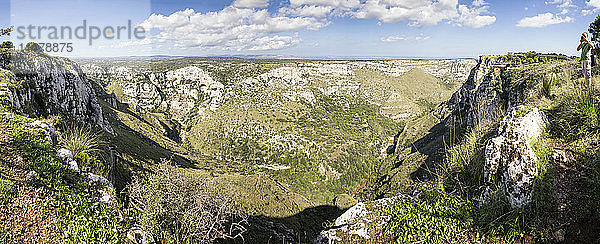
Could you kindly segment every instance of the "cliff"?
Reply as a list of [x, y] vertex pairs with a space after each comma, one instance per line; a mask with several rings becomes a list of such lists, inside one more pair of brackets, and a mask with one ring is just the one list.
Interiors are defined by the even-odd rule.
[[68, 120], [86, 123], [99, 127], [108, 132], [112, 132], [112, 128], [103, 117], [102, 109], [98, 103], [95, 92], [90, 81], [75, 62], [65, 58], [53, 57], [41, 53], [26, 51], [2, 50], [0, 57], [0, 66], [3, 70], [5, 79], [4, 84], [7, 88], [8, 96], [15, 109], [32, 117], [45, 117], [59, 115], [63, 118]]

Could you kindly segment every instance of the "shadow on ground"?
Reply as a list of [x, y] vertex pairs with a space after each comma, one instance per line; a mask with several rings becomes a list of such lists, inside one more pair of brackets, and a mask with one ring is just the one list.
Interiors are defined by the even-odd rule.
[[445, 121], [442, 121], [430, 129], [428, 134], [412, 144], [411, 153], [419, 153], [426, 156], [425, 161], [421, 164], [419, 168], [410, 175], [411, 180], [418, 182], [429, 181], [435, 179], [436, 168], [444, 159], [445, 155], [445, 142], [447, 137], [448, 131], [445, 125]]
[[345, 209], [341, 209], [336, 206], [326, 205], [319, 206], [308, 208], [292, 216], [281, 218], [275, 218], [263, 216], [252, 216], [248, 218], [248, 230], [244, 235], [244, 239], [239, 238], [235, 240], [219, 241], [219, 243], [312, 243], [320, 233], [333, 223], [337, 217], [344, 213]]

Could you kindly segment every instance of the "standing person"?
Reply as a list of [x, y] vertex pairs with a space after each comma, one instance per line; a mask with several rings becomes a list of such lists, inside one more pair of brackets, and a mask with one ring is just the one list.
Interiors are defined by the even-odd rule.
[[592, 88], [591, 69], [591, 53], [590, 51], [594, 49], [594, 47], [588, 40], [588, 34], [587, 32], [583, 32], [580, 38], [580, 43], [578, 47], [577, 46], [577, 51], [581, 51], [582, 67], [582, 69], [586, 84], [587, 88], [590, 89]]

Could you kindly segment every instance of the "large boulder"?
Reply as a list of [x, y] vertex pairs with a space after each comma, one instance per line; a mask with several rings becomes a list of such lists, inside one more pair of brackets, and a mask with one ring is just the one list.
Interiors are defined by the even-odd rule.
[[543, 132], [547, 123], [543, 113], [536, 108], [528, 108], [519, 106], [512, 109], [502, 121], [498, 130], [498, 136], [492, 139], [487, 143], [485, 151], [486, 160], [484, 168], [484, 178], [487, 185], [481, 197], [484, 203], [492, 199], [498, 197], [505, 197], [513, 207], [523, 207], [527, 205], [531, 202], [533, 193], [533, 184], [538, 172], [537, 167], [538, 159], [532, 146]]

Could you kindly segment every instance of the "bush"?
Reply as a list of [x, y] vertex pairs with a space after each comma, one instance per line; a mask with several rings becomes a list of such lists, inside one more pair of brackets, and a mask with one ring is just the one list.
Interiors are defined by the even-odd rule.
[[397, 243], [443, 243], [464, 242], [470, 239], [471, 232], [468, 231], [473, 223], [473, 212], [475, 208], [473, 203], [465, 200], [457, 196], [444, 193], [438, 189], [435, 189], [424, 193], [422, 201], [411, 200], [399, 201], [395, 204], [391, 208], [384, 210], [384, 214], [391, 217], [389, 224], [385, 228], [383, 237], [393, 237]]
[[5, 35], [9, 36], [10, 34], [14, 29], [14, 27], [12, 26], [8, 28], [0, 28], [0, 36], [5, 36]]
[[158, 165], [156, 172], [145, 179], [137, 178], [127, 187], [130, 199], [130, 210], [138, 213], [138, 221], [142, 228], [159, 243], [205, 243], [212, 242], [218, 239], [230, 239], [241, 238], [246, 229], [241, 225], [244, 221], [234, 207], [233, 201], [234, 197], [226, 194], [217, 194], [211, 186], [211, 180], [193, 177], [185, 174], [182, 170], [165, 162]]
[[3, 42], [1, 45], [0, 43], [0, 48], [9, 49], [13, 49], [14, 47], [13, 43], [10, 41], [7, 41]]
[[42, 52], [43, 50], [40, 45], [34, 42], [30, 42], [26, 44], [25, 49], [25, 50], [30, 51], [38, 52]]
[[13, 181], [6, 179], [0, 179], [0, 205], [2, 205], [6, 204], [11, 201], [15, 186]]
[[102, 146], [106, 144], [102, 139], [99, 133], [84, 125], [73, 124], [64, 128], [64, 131], [59, 138], [59, 143], [65, 148], [71, 151], [75, 157], [84, 169], [93, 171], [96, 173], [103, 174], [106, 168], [100, 159], [102, 151]]

